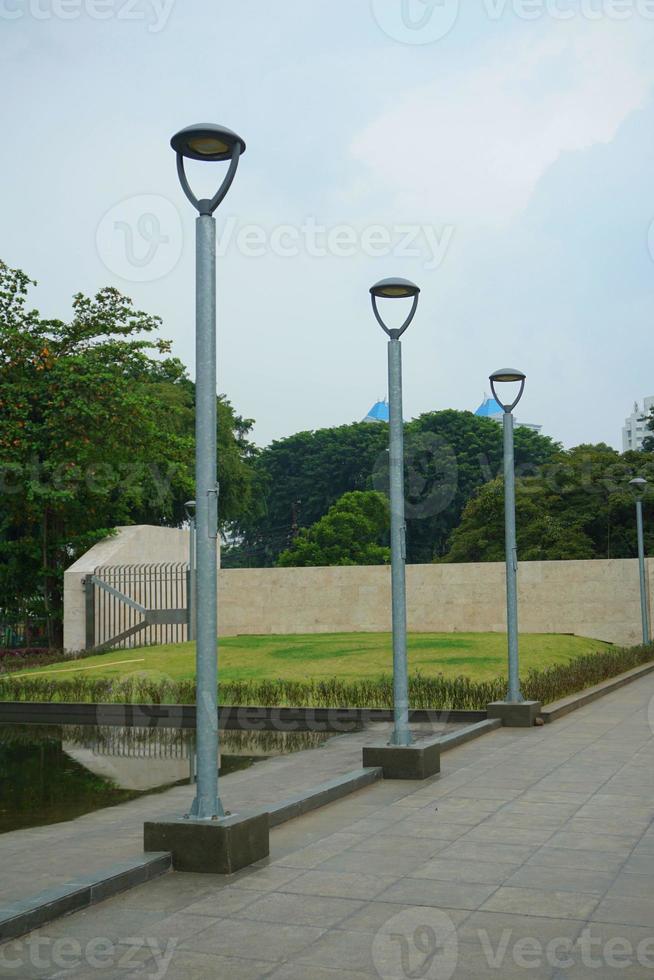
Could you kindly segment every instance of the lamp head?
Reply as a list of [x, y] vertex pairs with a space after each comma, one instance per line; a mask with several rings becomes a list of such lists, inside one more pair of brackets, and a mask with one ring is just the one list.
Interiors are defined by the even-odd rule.
[[[177, 170], [181, 185], [187, 198], [198, 211], [200, 215], [211, 216], [224, 198], [232, 183], [242, 154], [246, 148], [245, 142], [235, 133], [226, 127], [205, 123], [201, 123], [182, 129], [171, 138], [171, 145], [177, 155]], [[191, 189], [185, 172], [184, 159], [207, 161], [229, 161], [229, 167], [220, 187], [211, 199], [198, 199]]]
[[380, 281], [370, 288], [370, 292], [373, 297], [382, 298], [412, 298], [416, 296], [420, 293], [420, 288], [415, 284], [407, 279], [397, 278], [388, 278]]
[[237, 146], [240, 155], [246, 151], [246, 145], [242, 138], [228, 128], [213, 124], [202, 123], [186, 127], [174, 135], [171, 140], [171, 145], [173, 149], [184, 157], [195, 160], [210, 161], [230, 160], [234, 154], [234, 150]]
[[[506, 368], [495, 371], [491, 374], [489, 378], [493, 395], [495, 399], [503, 408], [506, 414], [511, 413], [518, 403], [523, 395], [526, 379], [525, 373], [519, 370], [511, 368]], [[505, 403], [500, 400], [496, 388], [497, 383], [519, 383], [520, 387], [516, 399], [511, 403]]]
[[[370, 288], [373, 309], [376, 319], [386, 334], [393, 340], [399, 340], [414, 318], [418, 303], [420, 288], [411, 281], [400, 278], [389, 278], [380, 281]], [[408, 298], [413, 300], [411, 309], [402, 326], [398, 329], [391, 329], [387, 327], [378, 310], [377, 302], [378, 298], [398, 299], [404, 299]]]
[[638, 477], [631, 480], [629, 485], [635, 489], [638, 493], [643, 493], [648, 485], [648, 481], [642, 477]]

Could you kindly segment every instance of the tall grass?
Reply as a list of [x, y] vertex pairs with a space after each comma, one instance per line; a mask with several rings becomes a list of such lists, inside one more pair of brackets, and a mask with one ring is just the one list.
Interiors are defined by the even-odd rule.
[[[167, 704], [193, 704], [195, 700], [195, 682], [152, 679], [138, 674], [121, 680], [83, 677], [65, 679], [0, 676], [0, 700], [11, 701]], [[393, 703], [391, 677], [383, 676], [375, 680], [347, 682], [334, 678], [323, 681], [244, 681], [221, 684], [219, 695], [221, 704], [230, 705], [391, 708]], [[529, 671], [522, 681], [524, 697], [546, 704], [594, 685], [654, 659], [654, 645], [622, 649], [612, 648], [576, 657], [567, 664]], [[409, 682], [410, 703], [413, 708], [453, 710], [483, 710], [489, 702], [504, 698], [506, 691], [506, 680], [501, 677], [489, 682], [476, 682], [465, 677], [448, 678], [443, 676], [429, 677], [414, 673]]]

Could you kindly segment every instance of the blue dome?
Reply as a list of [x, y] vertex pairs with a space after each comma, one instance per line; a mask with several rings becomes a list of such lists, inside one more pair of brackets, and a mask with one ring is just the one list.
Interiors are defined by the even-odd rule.
[[389, 422], [389, 407], [387, 401], [378, 401], [373, 406], [363, 420], [366, 422]]
[[492, 417], [505, 414], [503, 409], [494, 398], [489, 397], [485, 397], [485, 399], [476, 411], [474, 415], [484, 417]]

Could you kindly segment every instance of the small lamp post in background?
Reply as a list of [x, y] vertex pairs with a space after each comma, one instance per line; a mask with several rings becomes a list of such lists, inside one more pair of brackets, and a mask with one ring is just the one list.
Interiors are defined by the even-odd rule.
[[[388, 349], [389, 425], [389, 476], [390, 488], [393, 660], [394, 698], [394, 729], [390, 744], [409, 747], [413, 741], [409, 726], [405, 565], [406, 561], [406, 531], [404, 507], [404, 469], [401, 344], [399, 340], [414, 318], [417, 308], [420, 290], [418, 286], [406, 279], [385, 279], [370, 289], [374, 314], [378, 322], [389, 338]], [[388, 329], [379, 312], [377, 302], [379, 298], [389, 299], [408, 298], [413, 300], [409, 314], [399, 329]]]
[[195, 545], [196, 531], [195, 500], [185, 501], [185, 510], [189, 526], [189, 576], [187, 592], [188, 614], [188, 641], [196, 640], [196, 611], [197, 593], [196, 570], [196, 550]]
[[641, 476], [630, 481], [630, 485], [636, 492], [637, 535], [638, 539], [638, 549], [640, 580], [640, 589], [643, 643], [648, 645], [651, 638], [650, 629], [648, 596], [645, 561], [642, 497], [648, 485], [648, 481]]
[[[217, 547], [218, 525], [217, 447], [216, 326], [216, 229], [213, 214], [228, 192], [236, 173], [240, 157], [246, 148], [243, 140], [231, 130], [212, 124], [199, 124], [185, 128], [172, 137], [171, 145], [177, 156], [177, 171], [183, 191], [198, 213], [196, 224], [196, 524], [195, 545], [197, 565], [196, 622], [197, 744], [197, 791], [189, 818], [199, 820], [212, 820], [224, 815], [218, 789], [218, 768], [219, 762], [217, 700], [218, 665], [217, 660]], [[229, 161], [229, 168], [220, 186], [212, 199], [197, 199], [191, 190], [185, 171], [184, 159], [204, 161]]]
[[[519, 667], [518, 615], [517, 592], [517, 571], [518, 567], [517, 550], [515, 504], [514, 420], [512, 414], [523, 394], [527, 375], [515, 369], [503, 369], [493, 373], [489, 378], [494, 399], [503, 407], [504, 473], [505, 511], [505, 545], [508, 643], [508, 688], [507, 701], [511, 703], [519, 703], [524, 701], [520, 686]], [[496, 385], [500, 383], [519, 383], [520, 387], [516, 398], [511, 403], [505, 403], [498, 397]]]

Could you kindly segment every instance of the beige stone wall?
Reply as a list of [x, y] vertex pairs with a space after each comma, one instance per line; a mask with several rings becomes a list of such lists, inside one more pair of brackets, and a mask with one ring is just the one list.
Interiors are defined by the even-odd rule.
[[[352, 567], [221, 570], [219, 574], [219, 627], [222, 635], [375, 631], [390, 631], [390, 571], [388, 567]], [[635, 560], [586, 561], [521, 563], [519, 573], [520, 631], [570, 633], [622, 644], [638, 643], [641, 635], [638, 565]], [[506, 629], [504, 566], [501, 562], [476, 564], [408, 566], [407, 571], [408, 629], [419, 632], [501, 632]], [[65, 643], [70, 651], [84, 646], [84, 593], [81, 579], [96, 566], [188, 560], [188, 531], [151, 527], [128, 527], [93, 548], [65, 573]], [[654, 576], [654, 559], [648, 559], [649, 577]]]
[[[294, 633], [370, 631], [390, 630], [390, 570], [386, 567], [318, 568], [225, 570], [220, 571], [219, 621], [221, 634]], [[521, 563], [519, 572], [520, 630], [527, 632], [573, 633], [620, 644], [636, 644], [641, 638], [638, 562], [624, 559], [601, 561], [539, 562]], [[407, 571], [408, 627], [417, 632], [473, 632], [502, 631], [506, 630], [504, 565], [500, 563], [408, 566]], [[654, 559], [648, 559], [649, 575], [654, 575]]]

